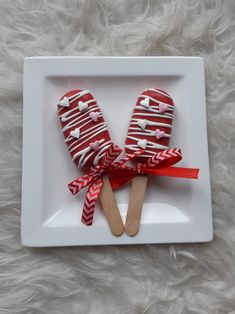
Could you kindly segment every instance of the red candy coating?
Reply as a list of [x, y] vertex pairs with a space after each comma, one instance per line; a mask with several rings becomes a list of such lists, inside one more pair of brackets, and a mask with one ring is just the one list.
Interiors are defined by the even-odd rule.
[[146, 89], [139, 97], [135, 106], [129, 126], [128, 133], [125, 143], [126, 153], [130, 154], [140, 149], [144, 149], [144, 153], [137, 158], [142, 162], [160, 151], [168, 148], [172, 126], [174, 107], [174, 103], [169, 94], [162, 90], [156, 89]]
[[58, 113], [68, 150], [72, 158], [77, 164], [79, 168], [86, 166], [90, 166], [98, 164], [100, 159], [111, 144], [110, 136], [107, 129], [107, 125], [98, 106], [96, 101], [88, 90], [73, 90], [65, 94], [60, 100], [58, 107]]

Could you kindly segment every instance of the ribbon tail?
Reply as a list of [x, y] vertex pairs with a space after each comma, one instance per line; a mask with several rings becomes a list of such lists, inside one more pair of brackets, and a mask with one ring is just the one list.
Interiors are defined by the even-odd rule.
[[155, 168], [157, 169], [150, 168], [146, 168], [144, 169], [144, 173], [151, 174], [159, 176], [161, 176], [176, 177], [181, 178], [198, 179], [199, 171], [199, 169], [191, 168], [170, 167], [164, 167], [162, 168]]
[[77, 194], [79, 191], [88, 185], [95, 179], [95, 175], [93, 174], [90, 174], [79, 177], [68, 184], [68, 187], [70, 191], [73, 195]]
[[[150, 174], [158, 176], [162, 176], [173, 177], [191, 179], [198, 179], [199, 171], [199, 169], [195, 168], [189, 168], [169, 167], [165, 167], [163, 168], [145, 168], [143, 173], [141, 174]], [[128, 173], [128, 171], [122, 171], [118, 170], [120, 171], [116, 174], [116, 176], [110, 178], [110, 182], [113, 189], [117, 189], [124, 185], [134, 178], [134, 177], [139, 174], [137, 172], [133, 173]]]
[[88, 226], [91, 226], [93, 222], [94, 212], [95, 207], [97, 199], [98, 199], [103, 183], [102, 179], [99, 179], [94, 182], [94, 183], [90, 185], [86, 195], [86, 199], [84, 203], [81, 221], [82, 221], [82, 223]]

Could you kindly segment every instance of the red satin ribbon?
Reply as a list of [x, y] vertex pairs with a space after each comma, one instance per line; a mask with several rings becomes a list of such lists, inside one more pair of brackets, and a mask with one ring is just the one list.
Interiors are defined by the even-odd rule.
[[[162, 167], [164, 168], [152, 169], [145, 169], [143, 173], [144, 174], [151, 174], [157, 176], [175, 177], [179, 178], [192, 179], [198, 179], [199, 169], [195, 168], [189, 168], [169, 167]], [[134, 173], [128, 173], [127, 171], [123, 170], [124, 171], [119, 171], [114, 177], [110, 177], [110, 182], [113, 189], [117, 189], [126, 184], [136, 176], [140, 174], [135, 170]]]
[[177, 148], [172, 148], [174, 149], [169, 149], [161, 152], [157, 154], [152, 157], [144, 164], [138, 164], [136, 168], [127, 167], [115, 170], [113, 170], [114, 177], [110, 177], [110, 182], [113, 189], [116, 189], [127, 183], [136, 176], [140, 174], [151, 174], [157, 176], [162, 176], [182, 178], [189, 179], [198, 179], [199, 169], [195, 168], [188, 168], [172, 167], [172, 165], [176, 164], [182, 159], [182, 155], [181, 150]]

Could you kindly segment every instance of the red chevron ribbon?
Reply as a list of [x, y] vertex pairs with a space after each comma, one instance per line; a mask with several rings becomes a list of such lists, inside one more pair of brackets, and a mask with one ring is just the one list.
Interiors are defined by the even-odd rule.
[[152, 174], [158, 176], [165, 176], [183, 178], [194, 179], [198, 179], [199, 169], [191, 168], [187, 168], [171, 167], [180, 161], [182, 157], [181, 149], [177, 148], [171, 148], [173, 149], [168, 149], [160, 152], [148, 159], [146, 163], [142, 164], [142, 163], [137, 164], [137, 167], [135, 168], [125, 166], [118, 169], [113, 169], [114, 177], [110, 178], [110, 182], [113, 189], [117, 189], [128, 182], [134, 177], [139, 174]]
[[81, 220], [84, 224], [88, 226], [92, 225], [94, 213], [95, 205], [102, 187], [102, 179], [99, 179], [89, 186], [84, 204], [82, 215], [82, 219]]
[[109, 173], [120, 168], [124, 169], [124, 163], [125, 163], [143, 152], [143, 150], [139, 150], [139, 151], [133, 154], [123, 158], [119, 162], [114, 162], [121, 153], [122, 151], [116, 144], [112, 144], [106, 152], [104, 156], [100, 161], [99, 165], [91, 167], [91, 171], [87, 174], [80, 177], [68, 184], [69, 189], [73, 195], [77, 193], [82, 189], [87, 186], [89, 186], [83, 208], [82, 217], [82, 222], [88, 226], [92, 225], [94, 213], [95, 205], [102, 187], [103, 182], [101, 178], [105, 173]]

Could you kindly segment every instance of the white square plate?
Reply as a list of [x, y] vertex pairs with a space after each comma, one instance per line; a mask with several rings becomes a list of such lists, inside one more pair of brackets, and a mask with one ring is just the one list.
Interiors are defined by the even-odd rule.
[[[24, 106], [23, 151], [22, 220], [22, 243], [27, 246], [57, 246], [156, 243], [189, 242], [199, 242], [210, 241], [213, 236], [207, 136], [204, 68], [202, 59], [195, 57], [33, 57], [25, 59], [24, 72]], [[123, 148], [129, 122], [136, 99], [143, 89], [157, 87], [170, 93], [175, 101], [176, 109], [171, 147], [181, 147], [184, 157], [179, 166], [200, 168], [199, 180], [156, 177], [150, 179], [145, 199], [140, 230], [137, 236], [131, 237], [124, 235], [116, 237], [111, 234], [99, 205], [95, 211], [94, 223], [90, 228], [81, 224], [81, 213], [86, 191], [82, 191], [78, 196], [72, 196], [67, 187], [67, 183], [80, 175], [67, 152], [57, 115], [57, 100], [67, 91], [78, 88], [89, 89], [99, 104], [104, 116], [110, 127], [110, 135], [114, 142]], [[125, 220], [130, 184], [115, 193], [123, 219]]]

